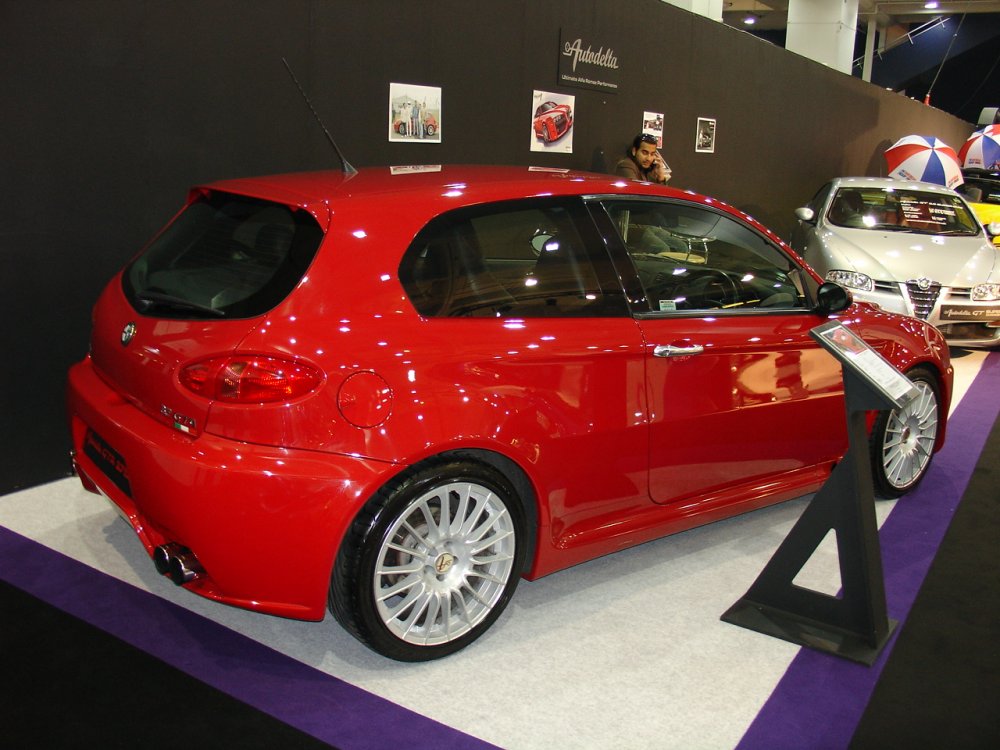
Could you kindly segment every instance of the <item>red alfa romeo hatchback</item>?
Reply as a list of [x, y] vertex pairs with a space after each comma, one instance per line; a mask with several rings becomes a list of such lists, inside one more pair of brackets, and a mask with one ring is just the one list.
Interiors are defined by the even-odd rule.
[[785, 244], [754, 220], [710, 198], [607, 176], [541, 169], [440, 167], [298, 174], [221, 182], [193, 189], [183, 210], [106, 287], [94, 309], [91, 352], [69, 372], [69, 405], [76, 468], [85, 487], [105, 494], [130, 522], [160, 571], [195, 593], [232, 605], [293, 618], [320, 620], [327, 605], [342, 625], [371, 648], [396, 660], [429, 660], [456, 651], [483, 633], [503, 610], [521, 577], [531, 579], [631, 545], [813, 491], [825, 480], [847, 444], [841, 367], [808, 333], [832, 317], [849, 327], [913, 380], [921, 396], [904, 408], [872, 416], [871, 445], [876, 488], [882, 495], [898, 496], [919, 482], [943, 440], [952, 379], [947, 349], [937, 330], [920, 321], [852, 303], [839, 287], [823, 284]]

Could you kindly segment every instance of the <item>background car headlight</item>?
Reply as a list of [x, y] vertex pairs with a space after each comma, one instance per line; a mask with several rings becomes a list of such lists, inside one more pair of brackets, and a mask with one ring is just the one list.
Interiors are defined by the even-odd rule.
[[1000, 299], [1000, 283], [982, 283], [973, 287], [971, 295], [972, 301], [992, 301]]
[[872, 291], [873, 287], [873, 281], [868, 275], [858, 272], [843, 270], [829, 270], [826, 275], [826, 280], [836, 283], [848, 288], [857, 289], [864, 291]]

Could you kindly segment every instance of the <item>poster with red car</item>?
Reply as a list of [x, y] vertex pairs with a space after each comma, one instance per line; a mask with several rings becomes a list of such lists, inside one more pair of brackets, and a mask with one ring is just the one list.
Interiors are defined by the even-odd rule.
[[573, 132], [575, 96], [535, 90], [533, 94], [532, 105], [530, 150], [537, 152], [573, 153]]

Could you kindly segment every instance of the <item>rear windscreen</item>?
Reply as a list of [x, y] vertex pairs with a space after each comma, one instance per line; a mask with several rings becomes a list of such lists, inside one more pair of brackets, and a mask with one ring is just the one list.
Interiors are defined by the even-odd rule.
[[270, 310], [288, 295], [305, 273], [322, 239], [322, 231], [309, 212], [286, 205], [224, 193], [211, 193], [192, 203], [127, 267], [123, 275], [124, 291], [131, 304], [139, 313], [172, 318], [240, 318], [257, 316]]

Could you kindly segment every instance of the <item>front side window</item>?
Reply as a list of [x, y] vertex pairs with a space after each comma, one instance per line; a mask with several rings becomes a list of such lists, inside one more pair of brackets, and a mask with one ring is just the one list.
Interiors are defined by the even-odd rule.
[[970, 211], [958, 196], [941, 193], [905, 189], [869, 187], [840, 187], [834, 196], [827, 214], [827, 220], [832, 224], [843, 227], [881, 231], [896, 231], [963, 236], [973, 236], [979, 233], [979, 228]]
[[429, 223], [418, 235], [404, 255], [399, 270], [400, 280], [418, 313], [429, 317], [552, 317], [615, 316], [627, 314], [624, 296], [603, 246], [581, 202], [562, 199], [534, 199], [457, 210], [441, 215]]
[[812, 279], [768, 239], [734, 219], [716, 211], [692, 205], [664, 202], [606, 201], [604, 205], [627, 249], [652, 312], [671, 312], [763, 309], [806, 309], [805, 287]]
[[285, 298], [304, 275], [323, 237], [322, 231], [309, 212], [285, 205], [224, 193], [210, 193], [194, 201], [125, 269], [122, 282], [126, 296], [138, 312], [162, 317], [185, 318], [244, 318], [265, 313]]
[[820, 188], [807, 205], [807, 207], [811, 208], [815, 215], [819, 215], [831, 191], [832, 187], [832, 183], [827, 183], [821, 188]]

